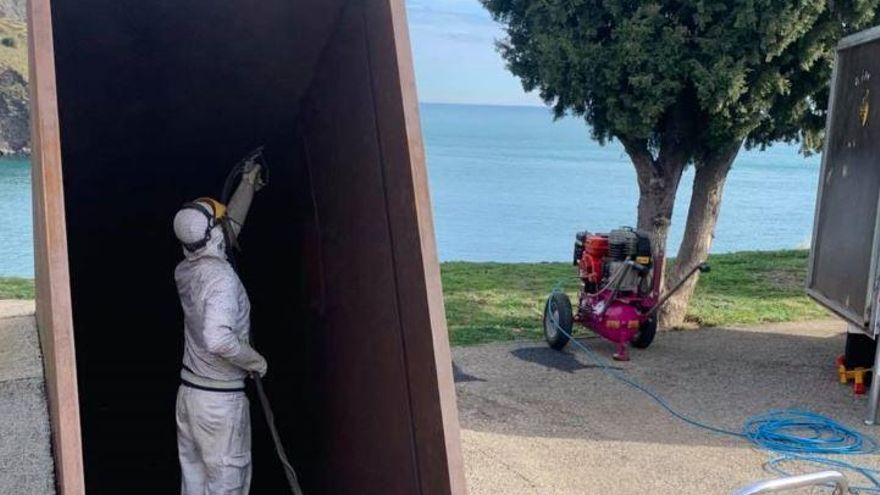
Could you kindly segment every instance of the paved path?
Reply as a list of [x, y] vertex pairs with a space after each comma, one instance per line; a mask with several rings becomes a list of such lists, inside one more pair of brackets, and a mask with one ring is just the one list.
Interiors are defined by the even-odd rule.
[[[468, 487], [470, 495], [559, 494], [726, 494], [751, 480], [772, 477], [761, 468], [768, 455], [734, 439], [704, 432], [674, 420], [643, 395], [606, 377], [579, 352], [555, 352], [536, 341], [453, 349]], [[843, 324], [831, 321], [737, 329], [716, 329], [661, 334], [649, 351], [633, 351], [633, 361], [615, 365], [663, 395], [671, 404], [701, 420], [735, 430], [747, 417], [770, 409], [792, 407], [810, 408], [880, 437], [880, 431], [861, 426], [866, 400], [854, 397], [848, 387], [837, 384], [832, 361], [843, 348]], [[33, 302], [0, 301], [0, 494], [54, 494], [48, 422], [39, 351], [33, 316]], [[601, 340], [587, 339], [587, 343], [607, 358], [613, 349]], [[861, 458], [860, 462], [880, 469], [880, 455]]]
[[51, 455], [48, 413], [46, 407], [41, 358], [33, 313], [33, 301], [0, 301], [0, 494], [33, 495], [55, 494], [54, 484], [53, 461]]
[[[641, 394], [605, 376], [581, 352], [556, 352], [536, 341], [453, 349], [468, 487], [470, 495], [505, 494], [727, 494], [750, 481], [775, 477], [761, 469], [768, 456], [733, 438], [708, 433], [678, 422]], [[676, 408], [706, 422], [736, 431], [749, 416], [777, 408], [800, 407], [822, 413], [880, 437], [880, 430], [862, 426], [866, 405], [864, 398], [854, 398], [850, 388], [837, 383], [832, 363], [844, 347], [844, 324], [834, 321], [737, 329], [715, 329], [661, 334], [648, 351], [634, 351], [631, 363], [616, 364], [628, 374], [657, 391]], [[599, 339], [583, 341], [608, 358], [613, 348]], [[880, 469], [880, 456], [868, 456], [857, 460]]]

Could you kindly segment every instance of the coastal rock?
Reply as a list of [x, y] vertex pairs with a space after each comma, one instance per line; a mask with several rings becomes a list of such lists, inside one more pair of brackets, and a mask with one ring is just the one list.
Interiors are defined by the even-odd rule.
[[8, 19], [15, 22], [24, 23], [26, 22], [27, 15], [26, 0], [0, 0], [0, 17]]
[[13, 154], [26, 154], [30, 152], [30, 137], [28, 91], [27, 81], [20, 73], [10, 68], [0, 68], [0, 154], [6, 155]]
[[30, 154], [30, 142], [28, 88], [28, 45], [26, 21], [26, 0], [0, 0], [0, 155], [19, 154]]

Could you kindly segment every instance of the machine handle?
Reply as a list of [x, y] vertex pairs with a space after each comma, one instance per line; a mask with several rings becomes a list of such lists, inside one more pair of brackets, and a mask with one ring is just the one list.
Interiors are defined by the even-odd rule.
[[684, 285], [685, 282], [698, 272], [705, 273], [711, 271], [710, 265], [706, 262], [702, 262], [689, 271], [687, 275], [681, 279], [678, 284], [666, 293], [645, 315], [645, 317], [649, 317], [656, 313], [663, 304]]

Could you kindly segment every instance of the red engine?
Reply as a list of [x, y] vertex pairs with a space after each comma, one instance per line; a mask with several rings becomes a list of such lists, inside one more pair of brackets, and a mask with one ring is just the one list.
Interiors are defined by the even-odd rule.
[[578, 258], [578, 249], [576, 246], [575, 263], [579, 268], [579, 277], [584, 281], [595, 285], [600, 283], [603, 277], [605, 259], [608, 255], [609, 251], [609, 241], [607, 235], [597, 234], [590, 234], [586, 232], [578, 234], [577, 242], [581, 245], [581, 254]]
[[[613, 279], [617, 292], [633, 292], [645, 294], [650, 290], [650, 280], [646, 280], [645, 276], [653, 264], [650, 235], [631, 228], [619, 228], [607, 234], [583, 232], [577, 233], [573, 263], [579, 267], [579, 276], [584, 284], [584, 293], [594, 293]], [[628, 270], [627, 265], [641, 267], [641, 270]]]

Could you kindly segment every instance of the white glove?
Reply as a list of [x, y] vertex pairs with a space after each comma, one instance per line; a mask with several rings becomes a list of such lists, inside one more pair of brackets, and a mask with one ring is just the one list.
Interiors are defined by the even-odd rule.
[[266, 185], [262, 173], [262, 167], [260, 164], [253, 162], [246, 162], [242, 175], [243, 180], [252, 185], [255, 191], [258, 191]]
[[238, 348], [238, 352], [223, 355], [230, 363], [249, 372], [255, 372], [260, 374], [260, 376], [264, 376], [267, 371], [267, 363], [266, 359], [246, 342], [240, 342]]
[[261, 355], [261, 359], [260, 361], [256, 366], [254, 370], [254, 372], [258, 373], [261, 378], [266, 376], [267, 370], [267, 362]]

